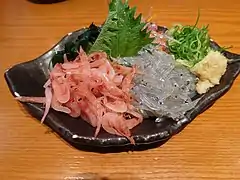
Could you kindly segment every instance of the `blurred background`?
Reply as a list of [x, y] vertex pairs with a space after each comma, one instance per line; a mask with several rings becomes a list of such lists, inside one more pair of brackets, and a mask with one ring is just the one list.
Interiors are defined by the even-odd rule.
[[[0, 36], [2, 41], [0, 42], [2, 46], [6, 46], [10, 40], [13, 41], [12, 48], [20, 48], [21, 58], [26, 59], [31, 59], [47, 50], [63, 36], [67, 33], [88, 25], [92, 22], [100, 25], [105, 19], [108, 12], [108, 0], [93, 0], [89, 1], [69, 0], [53, 4], [38, 4], [32, 3], [27, 0], [1, 0], [0, 15], [0, 20], [1, 32], [5, 37]], [[220, 44], [224, 46], [229, 46], [229, 41], [225, 38], [218, 38], [218, 36], [228, 36], [229, 39], [236, 40], [235, 36], [240, 33], [238, 26], [240, 22], [240, 18], [231, 18], [239, 9], [231, 4], [234, 3], [239, 3], [239, 1], [229, 0], [227, 4], [225, 1], [218, 1], [218, 7], [216, 8], [216, 1], [198, 1], [186, 0], [182, 1], [176, 0], [168, 0], [164, 1], [152, 0], [130, 0], [130, 5], [138, 5], [138, 12], [142, 12], [145, 17], [151, 12], [153, 21], [160, 25], [164, 25], [169, 26], [180, 22], [184, 24], [194, 24], [197, 17], [198, 7], [201, 13], [200, 18], [199, 25], [204, 25], [214, 21], [217, 23], [211, 23], [209, 30], [212, 38], [217, 39]], [[234, 45], [233, 50], [240, 49], [240, 43], [233, 42]], [[31, 54], [25, 54], [25, 48], [31, 48]], [[27, 39], [27, 43], [23, 46], [20, 45]], [[13, 54], [12, 54], [9, 56], [18, 56]], [[231, 24], [231, 28], [229, 28], [229, 24]]]

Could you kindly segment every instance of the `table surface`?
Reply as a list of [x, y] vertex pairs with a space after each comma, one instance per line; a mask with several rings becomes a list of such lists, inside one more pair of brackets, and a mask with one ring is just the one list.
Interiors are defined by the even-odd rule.
[[[140, 152], [135, 152], [111, 154], [100, 154], [80, 151], [71, 147], [53, 133], [47, 133], [48, 129], [24, 111], [21, 105], [14, 100], [8, 89], [3, 76], [5, 70], [15, 64], [33, 59], [48, 50], [63, 36], [67, 33], [88, 25], [92, 22], [99, 24], [103, 22], [107, 14], [107, 0], [93, 0], [89, 1], [71, 0], [61, 3], [49, 5], [41, 5], [33, 4], [25, 0], [0, 0], [0, 53], [1, 57], [0, 64], [0, 95], [1, 99], [0, 110], [0, 179], [54, 180], [65, 179], [73, 180], [84, 179], [101, 179], [100, 176], [110, 180], [123, 179], [184, 179], [188, 180], [209, 179], [240, 179], [240, 85], [240, 77], [236, 80], [230, 91], [220, 99], [208, 110], [199, 116], [179, 134], [175, 136], [163, 146], [158, 148]], [[186, 0], [182, 1], [178, 0], [165, 1], [155, 0], [132, 0], [129, 4], [138, 6], [138, 11], [147, 16], [150, 8], [153, 7], [153, 21], [161, 25], [169, 26], [176, 23], [195, 24], [198, 8], [202, 10], [199, 25], [210, 24], [210, 36], [223, 46], [233, 45], [232, 51], [240, 54], [240, 0], [221, 1], [213, 0], [204, 0], [198, 1]]]

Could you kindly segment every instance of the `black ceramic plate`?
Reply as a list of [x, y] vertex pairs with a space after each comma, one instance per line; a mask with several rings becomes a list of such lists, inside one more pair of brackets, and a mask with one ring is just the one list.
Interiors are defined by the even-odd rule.
[[[93, 137], [95, 129], [85, 122], [85, 121], [73, 118], [65, 114], [51, 110], [44, 123], [48, 126], [70, 144], [78, 149], [91, 151], [104, 152], [116, 152], [128, 150], [142, 150], [159, 146], [164, 143], [174, 135], [178, 133], [199, 114], [207, 109], [219, 98], [229, 90], [233, 82], [240, 72], [240, 55], [239, 55], [224, 51], [224, 55], [228, 58], [234, 61], [229, 65], [225, 74], [222, 78], [220, 85], [214, 87], [207, 93], [202, 96], [200, 101], [195, 108], [186, 113], [186, 118], [176, 122], [167, 117], [157, 124], [154, 119], [145, 119], [143, 123], [133, 129], [132, 133], [136, 143], [133, 147], [125, 137], [121, 137], [109, 134], [102, 130], [97, 138]], [[49, 62], [56, 51], [62, 50], [65, 43], [76, 39], [79, 35], [83, 33], [84, 29], [81, 29], [67, 35], [57, 44], [47, 52], [34, 60], [16, 65], [6, 71], [5, 78], [13, 96], [21, 95], [22, 96], [44, 96], [44, 90], [43, 85], [48, 78], [48, 68]], [[39, 120], [42, 116], [44, 111], [42, 105], [30, 103], [23, 103], [24, 106], [30, 114]], [[215, 42], [211, 42], [211, 46], [216, 49], [220, 48]]]

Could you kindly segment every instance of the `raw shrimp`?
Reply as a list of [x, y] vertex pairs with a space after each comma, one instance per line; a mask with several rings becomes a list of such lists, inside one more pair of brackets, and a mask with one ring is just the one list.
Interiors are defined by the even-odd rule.
[[66, 113], [75, 118], [80, 117], [96, 128], [95, 133], [95, 138], [99, 133], [101, 128], [102, 128], [109, 133], [121, 136], [125, 136], [133, 145], [135, 140], [131, 136], [130, 130], [142, 122], [143, 118], [131, 104], [131, 98], [130, 90], [133, 86], [132, 82], [136, 71], [136, 67], [125, 67], [118, 64], [109, 63], [106, 53], [101, 52], [91, 54], [88, 56], [81, 48], [78, 56], [73, 62], [67, 61], [66, 56], [63, 64], [56, 64], [50, 73], [50, 77], [45, 86], [45, 97], [17, 97], [18, 100], [24, 102], [45, 103], [45, 111], [41, 121], [43, 122], [49, 111], [50, 107], [57, 111], [60, 111]]

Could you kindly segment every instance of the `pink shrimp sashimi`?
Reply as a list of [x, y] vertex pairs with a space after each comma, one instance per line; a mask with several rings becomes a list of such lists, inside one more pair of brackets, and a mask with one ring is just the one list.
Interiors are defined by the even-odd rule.
[[61, 103], [65, 103], [69, 101], [70, 97], [70, 90], [66, 83], [60, 83], [56, 80], [53, 80], [52, 83], [52, 88], [56, 97], [57, 100]]
[[123, 113], [127, 111], [127, 106], [125, 102], [124, 101], [116, 100], [112, 102], [108, 102], [105, 104], [105, 108], [106, 107], [111, 110], [118, 113]]
[[134, 144], [134, 141], [132, 137], [131, 138], [131, 133], [129, 128], [128, 127], [125, 122], [126, 121], [122, 116], [115, 113], [106, 113], [103, 118], [102, 126], [104, 130], [111, 134], [115, 134], [120, 136], [124, 136], [128, 138], [129, 141], [133, 144]]
[[133, 85], [132, 81], [136, 72], [136, 67], [126, 67], [116, 64], [110, 63], [105, 52], [96, 52], [89, 55], [89, 57], [80, 47], [79, 54], [74, 61], [68, 61], [66, 56], [63, 64], [56, 64], [50, 73], [50, 77], [44, 86], [45, 90], [45, 97], [17, 97], [16, 99], [23, 102], [41, 103], [45, 104], [45, 109], [44, 114], [41, 120], [43, 122], [47, 115], [50, 108], [68, 114], [72, 117], [76, 118], [80, 117], [84, 120], [88, 122], [91, 126], [95, 127], [95, 137], [97, 136], [102, 128], [108, 133], [126, 137], [133, 145], [134, 143], [130, 130], [142, 122], [143, 118], [131, 104], [132, 97], [130, 91]]
[[122, 82], [122, 89], [124, 92], [128, 94], [130, 90], [132, 87], [132, 81], [136, 72], [136, 67], [133, 67], [131, 72], [126, 75]]
[[122, 75], [115, 75], [114, 79], [113, 80], [114, 83], [118, 86], [120, 86], [123, 80], [124, 76]]
[[71, 113], [71, 109], [68, 107], [64, 106], [56, 99], [55, 94], [53, 94], [51, 104], [51, 106], [54, 110], [62, 112], [69, 114]]
[[48, 85], [45, 89], [45, 95], [46, 99], [45, 106], [45, 110], [43, 116], [41, 120], [41, 123], [43, 123], [50, 109], [52, 100], [52, 91], [50, 87]]

